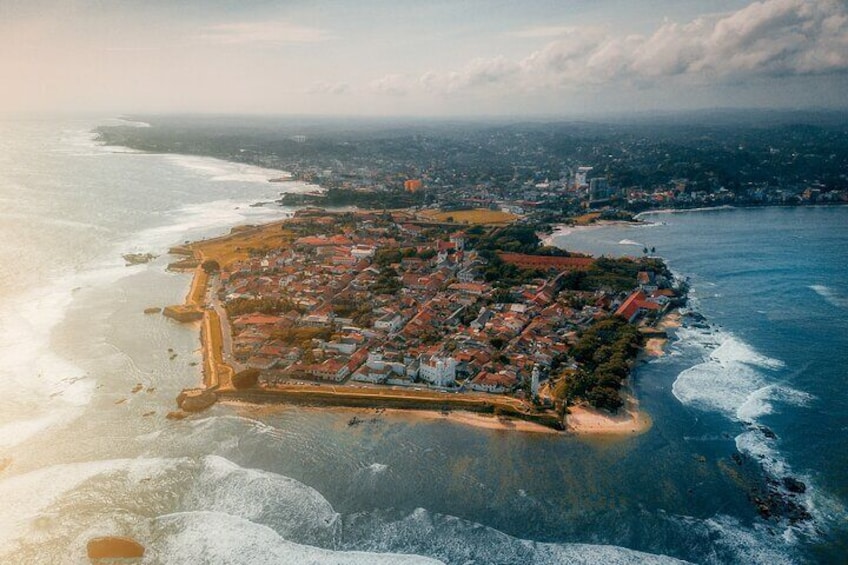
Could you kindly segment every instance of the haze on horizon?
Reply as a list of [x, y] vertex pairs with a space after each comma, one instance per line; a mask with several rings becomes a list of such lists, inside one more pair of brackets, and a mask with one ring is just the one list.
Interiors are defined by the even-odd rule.
[[62, 112], [296, 114], [385, 116], [564, 115], [727, 107], [847, 109], [848, 101], [848, 3], [842, 0], [714, 0], [708, 10], [696, 0], [653, 0], [637, 3], [622, 0], [432, 1], [256, 0], [212, 0], [112, 2], [89, 0], [0, 0], [0, 113], [48, 113]]

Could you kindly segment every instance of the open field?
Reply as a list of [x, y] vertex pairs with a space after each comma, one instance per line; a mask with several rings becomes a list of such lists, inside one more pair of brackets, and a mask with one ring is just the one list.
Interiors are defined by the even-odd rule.
[[279, 221], [260, 226], [248, 226], [235, 229], [228, 235], [191, 244], [190, 248], [200, 255], [201, 260], [215, 260], [223, 267], [248, 258], [251, 250], [265, 250], [287, 246], [293, 239], [293, 235], [283, 228], [283, 222]]
[[573, 219], [575, 224], [579, 226], [585, 226], [590, 224], [596, 221], [601, 215], [598, 211], [593, 213], [589, 213], [578, 216]]
[[480, 209], [472, 209], [470, 210], [442, 211], [424, 211], [419, 214], [422, 218], [433, 221], [462, 224], [485, 225], [506, 225], [515, 221], [519, 216], [498, 210]]

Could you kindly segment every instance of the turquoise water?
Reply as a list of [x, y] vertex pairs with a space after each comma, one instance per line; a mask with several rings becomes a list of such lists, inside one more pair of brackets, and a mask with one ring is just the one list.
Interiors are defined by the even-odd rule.
[[[678, 274], [691, 277], [695, 307], [709, 319], [710, 328], [682, 328], [665, 358], [639, 367], [635, 392], [655, 421], [651, 431], [634, 439], [606, 441], [491, 431], [438, 421], [360, 411], [367, 423], [349, 429], [350, 411], [220, 405], [180, 423], [163, 419], [179, 389], [199, 382], [198, 331], [141, 311], [183, 300], [189, 279], [165, 270], [169, 245], [226, 231], [233, 224], [277, 219], [288, 211], [248, 205], [273, 198], [281, 186], [265, 182], [277, 173], [200, 157], [146, 155], [95, 146], [88, 131], [107, 120], [0, 122], [0, 353], [0, 376], [7, 392], [0, 399], [0, 494], [0, 561], [7, 563], [83, 563], [85, 542], [94, 535], [119, 533], [136, 537], [148, 547], [148, 563], [418, 562], [475, 563], [667, 563], [676, 559], [705, 563], [839, 562], [844, 553], [848, 414], [845, 389], [848, 208], [744, 210], [649, 216], [651, 227], [607, 227], [561, 236], [565, 247], [612, 254], [654, 246]], [[809, 489], [797, 499], [813, 518], [793, 527], [786, 519], [761, 520], [748, 497], [770, 479], [788, 475], [804, 480]], [[148, 265], [125, 267], [120, 255], [131, 251], [161, 255]], [[758, 426], [767, 426], [777, 437], [769, 439]]]

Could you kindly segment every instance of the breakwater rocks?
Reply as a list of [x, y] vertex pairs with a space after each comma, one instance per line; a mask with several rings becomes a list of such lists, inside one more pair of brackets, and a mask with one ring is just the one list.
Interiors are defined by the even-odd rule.
[[168, 264], [167, 269], [173, 271], [179, 271], [192, 270], [200, 265], [200, 260], [193, 258], [188, 258], [180, 260]]
[[144, 557], [145, 547], [135, 540], [128, 537], [114, 536], [116, 537], [107, 536], [90, 539], [87, 545], [87, 554], [90, 560], [109, 559], [132, 559]]
[[126, 263], [126, 266], [138, 265], [147, 263], [155, 259], [157, 256], [150, 253], [130, 253], [122, 255], [122, 256]]
[[203, 311], [196, 306], [182, 305], [175, 305], [164, 308], [163, 315], [182, 323], [197, 321], [203, 319]]
[[176, 401], [181, 410], [188, 412], [199, 412], [207, 409], [216, 403], [218, 399], [218, 395], [212, 391], [204, 389], [184, 389], [177, 397]]

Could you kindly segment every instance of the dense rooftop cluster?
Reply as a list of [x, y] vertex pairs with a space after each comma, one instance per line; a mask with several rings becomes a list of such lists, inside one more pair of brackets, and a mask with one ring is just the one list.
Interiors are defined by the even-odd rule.
[[[550, 404], [563, 399], [550, 384], [581, 369], [572, 351], [586, 328], [617, 313], [625, 324], [654, 316], [678, 296], [661, 262], [655, 259], [619, 260], [509, 252], [492, 249], [492, 241], [513, 248], [532, 237], [536, 240], [530, 251], [544, 251], [531, 229], [519, 226], [492, 228], [472, 227], [457, 231], [457, 226], [424, 221], [408, 212], [378, 213], [334, 213], [305, 209], [282, 226], [292, 233], [293, 243], [285, 248], [251, 250], [251, 257], [223, 268], [219, 295], [230, 316], [235, 360], [240, 367], [262, 369], [260, 382], [266, 387], [305, 380], [432, 388], [452, 392], [474, 391], [513, 395]], [[498, 277], [501, 272], [512, 273], [508, 282]]]

